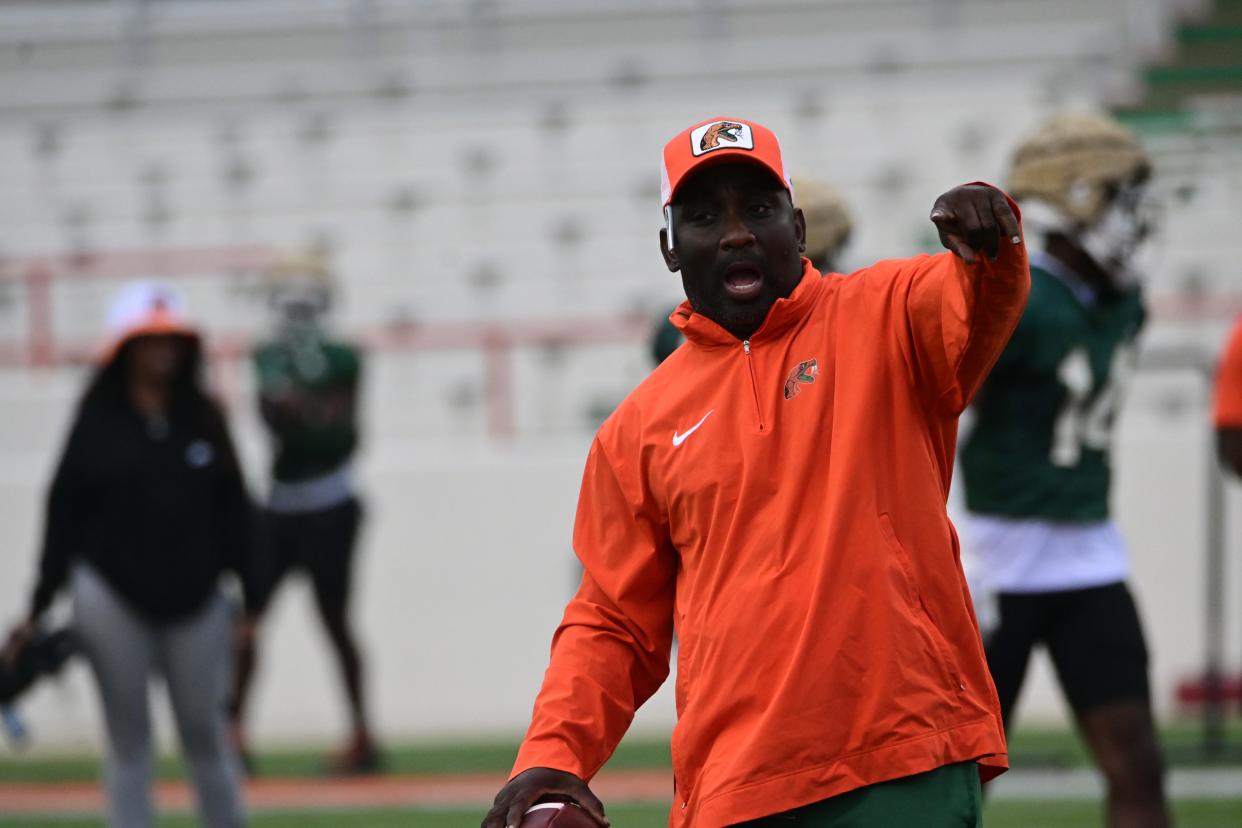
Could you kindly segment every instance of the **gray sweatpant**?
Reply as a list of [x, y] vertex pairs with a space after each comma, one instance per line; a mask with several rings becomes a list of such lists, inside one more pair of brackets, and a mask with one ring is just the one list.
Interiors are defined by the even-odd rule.
[[161, 673], [166, 683], [183, 752], [196, 791], [200, 817], [206, 828], [240, 828], [245, 825], [240, 765], [228, 738], [225, 708], [232, 666], [232, 607], [223, 594], [217, 593], [193, 617], [171, 624], [153, 624], [134, 613], [96, 571], [79, 564], [72, 576], [75, 628], [96, 679], [106, 723], [109, 749], [105, 780], [108, 797], [108, 828], [154, 828], [155, 821], [150, 794], [153, 766], [148, 688], [151, 674]]

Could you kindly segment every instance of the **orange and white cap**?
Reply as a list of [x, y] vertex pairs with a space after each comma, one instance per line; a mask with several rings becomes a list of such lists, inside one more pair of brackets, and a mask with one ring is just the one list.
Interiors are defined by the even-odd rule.
[[681, 185], [691, 173], [706, 165], [730, 161], [747, 161], [760, 164], [774, 174], [792, 194], [792, 184], [786, 171], [778, 139], [772, 131], [757, 123], [737, 118], [715, 118], [695, 125], [682, 132], [664, 146], [661, 164], [661, 187], [662, 207], [668, 207]]
[[177, 335], [198, 339], [198, 332], [189, 320], [184, 296], [171, 285], [155, 281], [141, 281], [125, 284], [113, 299], [106, 318], [107, 345], [102, 356], [105, 363], [114, 358], [122, 345], [134, 338], [146, 335]]

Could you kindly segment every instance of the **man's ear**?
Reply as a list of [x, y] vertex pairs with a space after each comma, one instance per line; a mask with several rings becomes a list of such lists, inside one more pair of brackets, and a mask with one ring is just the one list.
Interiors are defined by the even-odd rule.
[[680, 270], [680, 264], [678, 255], [675, 249], [671, 249], [669, 244], [667, 228], [662, 228], [659, 232], [660, 250], [669, 271], [676, 272]]
[[798, 243], [798, 248], [800, 252], [805, 252], [806, 248], [806, 228], [805, 217], [801, 209], [794, 207], [795, 225], [795, 232]]

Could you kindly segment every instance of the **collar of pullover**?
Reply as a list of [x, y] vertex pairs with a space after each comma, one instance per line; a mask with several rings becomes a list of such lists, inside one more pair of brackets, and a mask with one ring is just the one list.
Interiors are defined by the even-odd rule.
[[[803, 276], [789, 297], [778, 299], [770, 309], [764, 321], [748, 341], [765, 340], [777, 337], [804, 317], [814, 305], [814, 298], [822, 283], [821, 274], [814, 268], [809, 260], [803, 257]], [[685, 336], [690, 342], [702, 347], [737, 346], [740, 340], [711, 319], [695, 312], [688, 301], [684, 301], [671, 313], [670, 320]]]

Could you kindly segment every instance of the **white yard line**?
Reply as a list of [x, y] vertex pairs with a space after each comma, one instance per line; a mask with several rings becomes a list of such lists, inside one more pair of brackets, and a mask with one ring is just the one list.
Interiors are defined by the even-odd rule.
[[[989, 798], [1004, 800], [1035, 799], [1064, 800], [1101, 798], [1104, 794], [1103, 778], [1095, 771], [1088, 769], [1070, 770], [1011, 770], [987, 786]], [[1219, 799], [1242, 798], [1242, 766], [1234, 767], [1195, 769], [1173, 769], [1167, 776], [1167, 792], [1170, 798]]]

